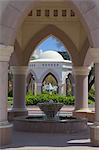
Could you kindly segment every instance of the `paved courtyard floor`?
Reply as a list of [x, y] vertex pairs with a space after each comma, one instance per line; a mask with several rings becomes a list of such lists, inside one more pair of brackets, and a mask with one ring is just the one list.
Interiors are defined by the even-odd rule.
[[74, 134], [67, 135], [63, 134], [38, 134], [23, 132], [13, 132], [13, 140], [12, 145], [6, 147], [5, 150], [99, 150], [99, 147], [92, 147], [90, 144], [89, 133], [89, 129], [86, 131]]
[[[90, 138], [89, 127], [88, 129], [82, 132], [73, 134], [65, 135], [67, 134], [43, 134], [35, 133], [23, 132], [19, 132], [13, 131], [13, 140], [11, 145], [4, 148], [2, 149], [9, 150], [99, 150], [99, 147], [93, 147], [91, 146], [89, 136]], [[32, 109], [33, 108], [28, 108], [29, 112], [29, 114], [36, 114], [41, 113], [39, 109], [35, 107]], [[66, 108], [66, 107], [61, 110], [61, 113], [65, 113], [65, 110], [67, 113], [71, 113], [73, 109], [73, 107]]]

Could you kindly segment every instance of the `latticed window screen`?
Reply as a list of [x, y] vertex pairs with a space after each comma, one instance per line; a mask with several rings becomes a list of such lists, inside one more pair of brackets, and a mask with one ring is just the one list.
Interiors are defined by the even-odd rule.
[[45, 10], [45, 16], [48, 17], [50, 16], [50, 12], [47, 8], [47, 10]]
[[41, 10], [39, 9], [37, 10], [36, 11], [36, 16], [41, 16]]
[[53, 14], [56, 18], [58, 15], [58, 10], [54, 10], [54, 14]]
[[67, 10], [62, 10], [62, 15], [63, 17], [67, 16]]

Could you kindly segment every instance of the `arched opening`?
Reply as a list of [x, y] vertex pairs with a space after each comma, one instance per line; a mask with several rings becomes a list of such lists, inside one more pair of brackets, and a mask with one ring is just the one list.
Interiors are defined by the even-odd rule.
[[[47, 36], [46, 38], [42, 39], [35, 49], [34, 54], [35, 52], [38, 53], [38, 52], [35, 51], [39, 50], [40, 51], [41, 49], [41, 53], [43, 51], [54, 50], [52, 51], [57, 51], [61, 54], [62, 54], [64, 58], [68, 60], [70, 60], [70, 55], [67, 49], [64, 45], [62, 41], [59, 41], [61, 40], [56, 37], [57, 36], [52, 35]], [[62, 51], [63, 53], [61, 53]], [[63, 54], [64, 53], [64, 56]]]
[[35, 76], [30, 72], [27, 77], [26, 89], [26, 93], [32, 93], [34, 96], [36, 93], [36, 83]]
[[37, 45], [33, 51], [33, 53], [30, 58], [30, 60], [36, 59], [40, 57], [38, 56], [43, 52], [52, 50], [50, 51], [56, 51], [60, 54], [61, 54], [63, 58], [67, 60], [71, 60], [71, 58], [70, 54], [68, 50], [65, 46], [64, 44], [60, 39], [53, 35], [48, 35], [48, 36], [41, 40]]
[[70, 95], [75, 96], [75, 83], [74, 76], [70, 73], [69, 73], [66, 79], [66, 95]]
[[[72, 66], [71, 57], [66, 47], [62, 41], [55, 36], [53, 35], [49, 35], [45, 38], [41, 39], [41, 40], [35, 47], [35, 49], [32, 49], [33, 53], [30, 58], [29, 67], [30, 68], [34, 71], [38, 78], [38, 80], [37, 82], [42, 84], [43, 83], [45, 87], [45, 84], [43, 80], [43, 79], [45, 75], [49, 74], [50, 71], [57, 79], [56, 85], [51, 85], [53, 86], [57, 86], [55, 90], [56, 94], [58, 91], [58, 83], [62, 84], [63, 83], [65, 84], [64, 80], [64, 76], [68, 73], [70, 68], [70, 72], [72, 71], [72, 67], [71, 69], [70, 67]], [[40, 92], [44, 92], [42, 86]], [[63, 66], [65, 67], [66, 71], [64, 71]], [[62, 90], [60, 90], [60, 94], [62, 94]], [[60, 84], [60, 89], [62, 88]], [[51, 76], [51, 77], [53, 78], [52, 74]], [[64, 93], [66, 94], [66, 90]], [[34, 44], [30, 45], [32, 46]], [[49, 82], [45, 83], [48, 84], [48, 83]], [[39, 89], [38, 87], [37, 89]], [[37, 92], [38, 94], [38, 91]]]
[[67, 50], [70, 58], [72, 61], [74, 65], [78, 64], [78, 58], [79, 60], [79, 65], [80, 63], [80, 57], [79, 59], [77, 48], [73, 42], [66, 33], [65, 33], [59, 28], [54, 25], [51, 24], [47, 25], [47, 26], [43, 28], [32, 37], [28, 43], [25, 49], [24, 54], [24, 63], [27, 64], [28, 64], [30, 58], [33, 52], [37, 47], [39, 45], [42, 43], [43, 43], [43, 41], [51, 37], [52, 39], [52, 36], [54, 40], [58, 41], [57, 44], [59, 43], [59, 45], [63, 45], [64, 48], [65, 46], [64, 50]]
[[44, 77], [44, 78], [42, 82], [42, 93], [46, 93], [46, 92], [50, 94], [54, 93], [54, 94], [58, 93], [58, 82], [56, 77], [50, 72]]

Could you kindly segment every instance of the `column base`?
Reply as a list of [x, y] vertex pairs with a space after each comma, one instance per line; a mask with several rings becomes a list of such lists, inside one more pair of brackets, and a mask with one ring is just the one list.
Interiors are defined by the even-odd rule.
[[89, 109], [82, 109], [78, 110], [74, 110], [73, 115], [74, 116], [76, 117], [87, 118], [88, 121], [94, 122], [95, 118], [95, 113], [93, 112]]
[[88, 108], [82, 108], [80, 109], [75, 110], [77, 109], [73, 110], [76, 112], [90, 112], [92, 111]]
[[15, 109], [13, 108], [12, 110], [8, 111], [8, 119], [9, 121], [13, 121], [15, 117], [22, 116], [27, 116], [28, 114], [28, 113], [27, 109]]
[[6, 146], [6, 145], [10, 145], [12, 140], [12, 129], [13, 125], [7, 122], [0, 122], [0, 148]]
[[94, 123], [94, 124], [90, 126], [90, 134], [91, 144], [94, 146], [99, 146], [99, 123], [97, 124], [98, 123]]

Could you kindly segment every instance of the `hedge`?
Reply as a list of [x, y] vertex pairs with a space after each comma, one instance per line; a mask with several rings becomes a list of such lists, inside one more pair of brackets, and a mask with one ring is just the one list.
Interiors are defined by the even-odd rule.
[[[75, 97], [73, 96], [67, 96], [55, 94], [49, 95], [51, 94], [45, 94], [35, 95], [37, 96], [33, 95], [31, 94], [33, 93], [28, 93], [26, 96], [26, 105], [37, 105], [37, 103], [44, 102], [48, 102], [49, 100], [53, 100], [55, 102], [59, 102], [64, 104], [65, 105], [74, 105], [75, 101]], [[8, 97], [8, 104], [11, 105], [13, 104], [13, 97]], [[93, 104], [95, 102], [93, 100], [89, 100], [89, 104]]]
[[[36, 105], [37, 103], [44, 102], [48, 102], [49, 100], [53, 100], [55, 102], [59, 102], [64, 104], [65, 105], [74, 105], [75, 101], [75, 97], [73, 96], [68, 96], [60, 95], [56, 94], [58, 95], [54, 94], [50, 95], [51, 94], [42, 94], [34, 96], [35, 95], [29, 94], [26, 96], [26, 105]], [[93, 104], [93, 101], [91, 100], [89, 100], [89, 104]]]

